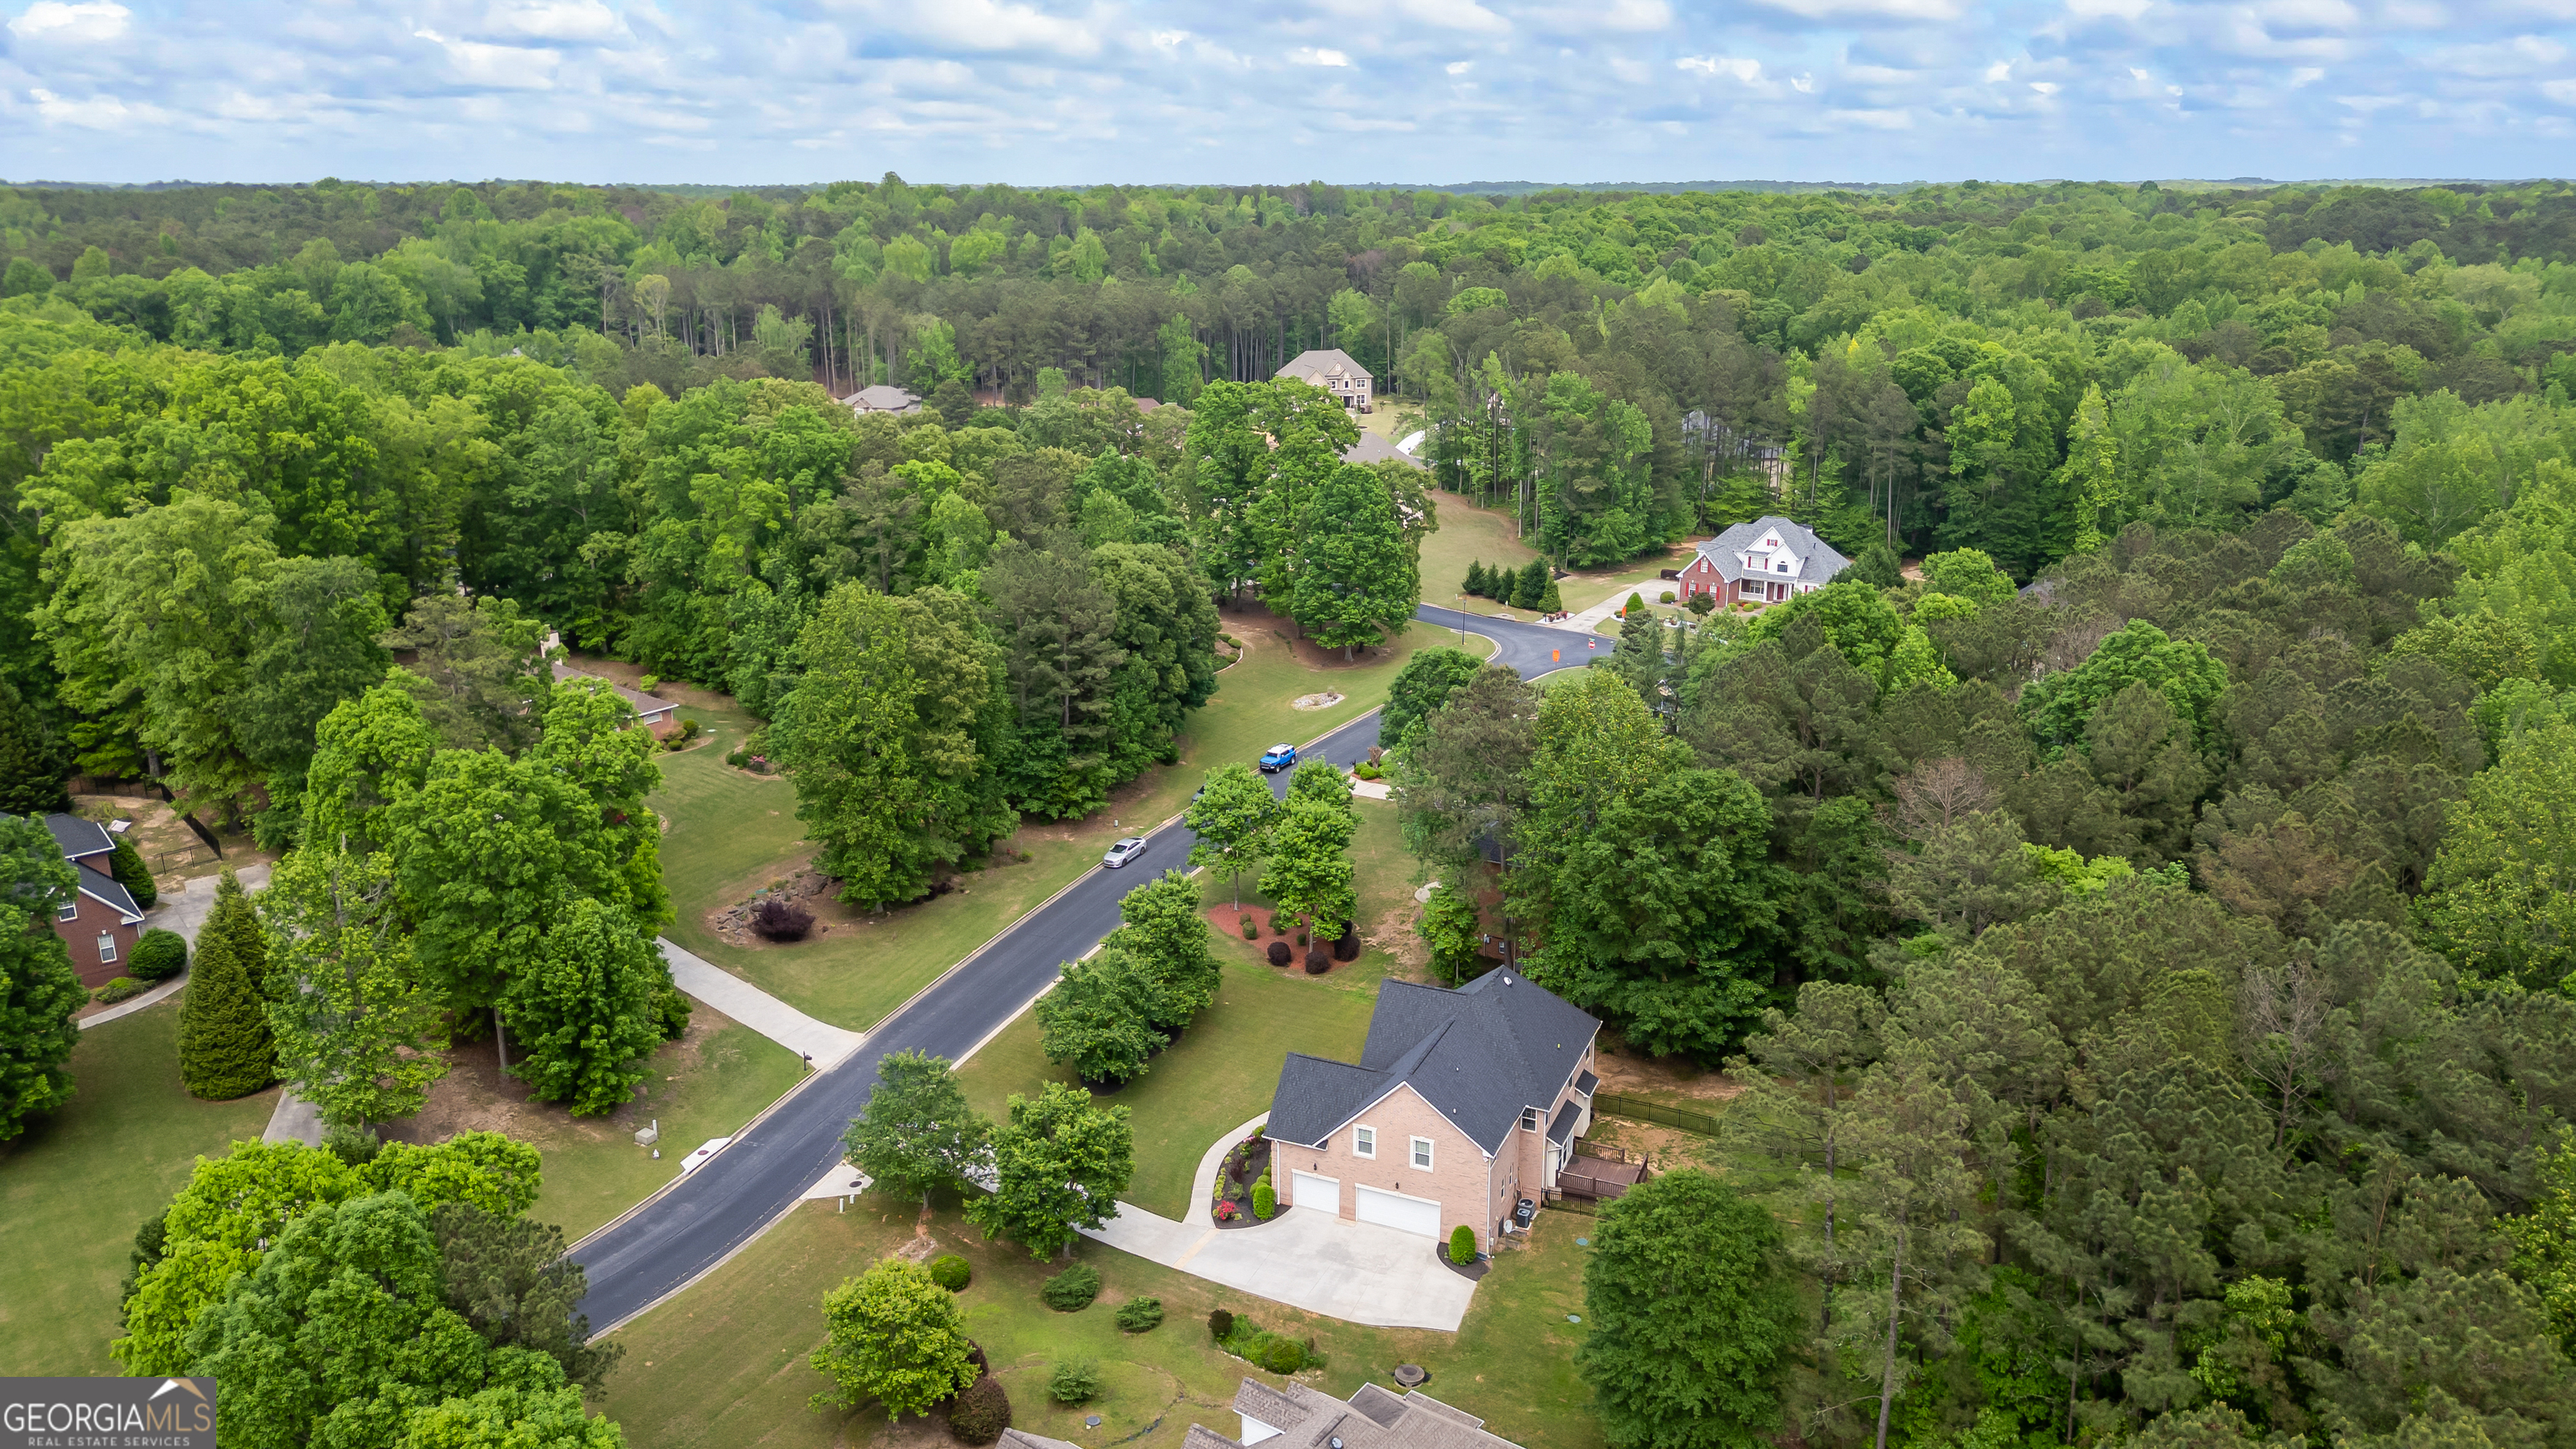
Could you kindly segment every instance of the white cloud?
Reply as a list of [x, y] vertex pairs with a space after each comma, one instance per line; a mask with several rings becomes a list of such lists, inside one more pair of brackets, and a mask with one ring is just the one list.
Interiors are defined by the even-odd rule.
[[2053, 97], [2063, 88], [2059, 82], [2027, 82], [2030, 90], [2044, 97]]
[[1346, 53], [1336, 49], [1308, 47], [1302, 47], [1289, 52], [1288, 59], [1294, 64], [1323, 67], [1347, 67], [1351, 63]]
[[1614, 0], [1606, 9], [1594, 12], [1590, 23], [1602, 29], [1631, 33], [1658, 31], [1667, 28], [1673, 21], [1673, 12], [1665, 0]]
[[976, 52], [1038, 50], [1085, 58], [1100, 52], [1101, 40], [1096, 24], [1053, 15], [1026, 4], [1007, 3], [1003, 0], [942, 0], [924, 5], [900, 0], [842, 0], [835, 8], [852, 9], [894, 33], [948, 48]]
[[92, 43], [114, 40], [126, 32], [131, 13], [126, 6], [102, 0], [91, 3], [65, 3], [61, 0], [41, 0], [8, 22], [8, 29], [23, 40], [45, 39]]
[[607, 41], [621, 36], [626, 30], [615, 13], [599, 0], [521, 0], [495, 5], [490, 17], [493, 30], [539, 39], [566, 41]]
[[1870, 129], [1890, 131], [1911, 129], [1913, 122], [1909, 110], [1892, 108], [1868, 109], [1829, 110], [1824, 114], [1827, 121]]
[[2560, 104], [2576, 106], [2576, 79], [2561, 79], [2542, 82], [2539, 88], [2545, 97]]
[[1473, 33], [1492, 34], [1508, 32], [1510, 23], [1475, 0], [1397, 0], [1392, 9], [1398, 17], [1427, 25]]
[[2010, 79], [2011, 61], [1996, 61], [1987, 67], [1983, 75], [1984, 82], [1999, 83]]
[[1818, 87], [1812, 75], [1802, 74], [1790, 80], [1791, 88], [1801, 94], [1814, 94]]
[[1763, 82], [1763, 67], [1757, 59], [1711, 55], [1700, 57], [1682, 57], [1675, 62], [1676, 68], [1682, 71], [1710, 77], [1726, 76], [1742, 84], [1753, 85]]
[[1949, 21], [1958, 18], [1964, 8], [1964, 0], [1761, 0], [1766, 4], [1810, 20], [1843, 21], [1879, 20], [1900, 21]]
[[2152, 8], [2154, 0], [2067, 0], [2068, 13], [2081, 22], [2109, 18], [2135, 23]]
[[2288, 83], [2293, 90], [2302, 88], [2323, 78], [2326, 73], [2322, 67], [2299, 67], [2292, 70]]
[[29, 93], [44, 121], [51, 125], [68, 125], [98, 130], [119, 130], [138, 125], [163, 125], [169, 120], [169, 113], [148, 103], [127, 104], [113, 95], [98, 95], [82, 99], [68, 99], [40, 87]]
[[561, 57], [552, 50], [497, 45], [452, 39], [426, 28], [413, 31], [414, 36], [442, 48], [455, 79], [469, 86], [497, 89], [544, 90], [554, 86], [553, 73]]
[[1468, 74], [1474, 62], [1469, 61], [1457, 61], [1445, 65], [1445, 73], [1454, 77]]

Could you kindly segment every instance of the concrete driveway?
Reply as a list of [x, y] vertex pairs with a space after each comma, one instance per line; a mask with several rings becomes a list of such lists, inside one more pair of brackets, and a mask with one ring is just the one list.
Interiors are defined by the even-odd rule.
[[1435, 1239], [1292, 1207], [1265, 1225], [1224, 1231], [1206, 1223], [1177, 1223], [1121, 1202], [1119, 1216], [1087, 1237], [1224, 1286], [1346, 1321], [1375, 1326], [1458, 1330], [1476, 1285], [1434, 1261]]
[[[1302, 1309], [1361, 1324], [1457, 1331], [1476, 1285], [1434, 1261], [1435, 1239], [1292, 1207], [1270, 1222], [1252, 1228], [1220, 1230], [1205, 1221], [1175, 1222], [1121, 1201], [1117, 1217], [1087, 1237], [1183, 1272]], [[1212, 1144], [1199, 1163], [1196, 1183], [1213, 1183], [1221, 1156], [1268, 1118], [1264, 1112]]]

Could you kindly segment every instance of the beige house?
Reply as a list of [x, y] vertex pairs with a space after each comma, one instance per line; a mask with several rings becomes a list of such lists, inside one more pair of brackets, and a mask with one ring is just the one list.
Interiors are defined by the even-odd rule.
[[863, 415], [873, 413], [913, 414], [921, 411], [921, 400], [907, 389], [889, 384], [875, 384], [862, 389], [840, 400], [856, 414]]
[[1454, 990], [1399, 982], [1383, 984], [1359, 1064], [1290, 1053], [1283, 1067], [1266, 1129], [1273, 1146], [1273, 1183], [1281, 1204], [1443, 1239], [1463, 1223], [1486, 1250], [1511, 1226], [1517, 1204], [1552, 1188], [1590, 1122], [1597, 1020], [1506, 968]]
[[1325, 390], [1336, 396], [1347, 410], [1362, 413], [1373, 412], [1373, 376], [1345, 353], [1337, 349], [1305, 351], [1276, 372], [1274, 378], [1294, 379]]

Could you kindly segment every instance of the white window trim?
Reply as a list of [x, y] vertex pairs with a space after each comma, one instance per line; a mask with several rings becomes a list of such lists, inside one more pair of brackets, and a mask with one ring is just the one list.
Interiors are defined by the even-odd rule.
[[117, 962], [117, 946], [113, 934], [102, 931], [98, 938], [99, 959], [104, 964]]
[[1540, 1129], [1543, 1124], [1543, 1119], [1539, 1108], [1525, 1105], [1521, 1115], [1521, 1127], [1525, 1130], [1535, 1131]]
[[1413, 1170], [1422, 1171], [1434, 1171], [1432, 1139], [1416, 1136], [1410, 1138], [1411, 1150], [1410, 1162]]
[[65, 902], [58, 910], [56, 920], [61, 921], [73, 921], [78, 919], [79, 909], [76, 897]]
[[1373, 1126], [1366, 1124], [1356, 1124], [1353, 1131], [1352, 1150], [1354, 1157], [1365, 1160], [1374, 1160], [1376, 1135]]

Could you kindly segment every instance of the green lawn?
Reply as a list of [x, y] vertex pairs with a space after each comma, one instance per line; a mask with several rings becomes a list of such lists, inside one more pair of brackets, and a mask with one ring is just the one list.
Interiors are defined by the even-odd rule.
[[[537, 1104], [511, 1124], [510, 1133], [540, 1148], [544, 1187], [529, 1216], [563, 1226], [568, 1243], [620, 1214], [676, 1176], [683, 1157], [707, 1139], [734, 1134], [799, 1080], [804, 1070], [796, 1054], [741, 1025], [728, 1024], [708, 1034], [685, 1058], [666, 1047], [657, 1061], [669, 1073], [647, 1079], [644, 1096], [611, 1120], [574, 1119], [560, 1109]], [[631, 1138], [635, 1127], [659, 1119], [663, 1157], [657, 1161]]]
[[[1109, 808], [1082, 822], [1028, 821], [1011, 843], [1030, 858], [998, 862], [966, 876], [963, 890], [875, 918], [827, 909], [825, 932], [793, 946], [735, 946], [720, 939], [705, 924], [707, 913], [744, 900], [757, 888], [792, 873], [809, 859], [790, 784], [728, 768], [721, 761], [751, 721], [724, 708], [685, 708], [707, 726], [714, 743], [661, 759], [665, 782], [652, 803], [671, 823], [663, 845], [664, 874], [679, 918], [670, 933], [677, 942], [825, 1021], [856, 1030], [869, 1029], [948, 968], [1095, 864], [1110, 840], [1178, 813], [1215, 763], [1251, 759], [1278, 739], [1304, 743], [1377, 707], [1412, 650], [1453, 640], [1446, 632], [1417, 624], [1393, 644], [1350, 664], [1301, 662], [1272, 615], [1228, 612], [1222, 627], [1246, 645], [1244, 657], [1219, 676], [1219, 693], [1190, 719], [1177, 766], [1154, 768], [1119, 793]], [[1292, 699], [1336, 691], [1345, 699], [1327, 709], [1297, 710]], [[1490, 652], [1489, 642], [1476, 638], [1466, 647], [1480, 655]]]
[[[1100, 1099], [1131, 1109], [1137, 1166], [1126, 1199], [1149, 1211], [1178, 1219], [1192, 1211], [1206, 1185], [1191, 1181], [1202, 1154], [1220, 1137], [1269, 1108], [1281, 1064], [1291, 1050], [1355, 1061], [1365, 1041], [1379, 983], [1398, 966], [1392, 954], [1372, 946], [1325, 977], [1308, 977], [1300, 967], [1272, 968], [1262, 953], [1272, 936], [1255, 945], [1230, 930], [1211, 933], [1224, 975], [1217, 999], [1138, 1079]], [[1034, 1011], [1017, 1019], [959, 1071], [972, 1106], [998, 1121], [1011, 1094], [1035, 1095], [1048, 1080], [1075, 1085], [1072, 1071], [1043, 1059]], [[1354, 843], [1364, 935], [1414, 905], [1392, 807], [1363, 800], [1360, 833]], [[1209, 906], [1232, 902], [1225, 880], [1203, 876], [1203, 898]], [[1247, 888], [1246, 904], [1261, 903]]]
[[66, 1107], [0, 1149], [0, 1295], [0, 1375], [114, 1375], [121, 1371], [106, 1351], [118, 1328], [119, 1293], [134, 1233], [143, 1219], [159, 1212], [187, 1178], [198, 1155], [222, 1156], [233, 1141], [258, 1138], [275, 1108], [275, 1089], [232, 1102], [210, 1103], [190, 1098], [180, 1084], [176, 1052], [178, 1001], [174, 999], [84, 1032], [71, 1062], [79, 1093]]
[[[1232, 1435], [1231, 1395], [1244, 1377], [1276, 1385], [1280, 1379], [1215, 1349], [1204, 1327], [1207, 1311], [1220, 1305], [1272, 1329], [1313, 1337], [1328, 1365], [1301, 1377], [1340, 1398], [1369, 1380], [1390, 1386], [1395, 1363], [1418, 1362], [1433, 1371], [1427, 1393], [1488, 1420], [1491, 1431], [1534, 1449], [1598, 1449], [1604, 1442], [1571, 1359], [1582, 1329], [1565, 1320], [1581, 1310], [1579, 1235], [1588, 1235], [1589, 1217], [1545, 1212], [1528, 1247], [1504, 1255], [1481, 1285], [1459, 1333], [1367, 1328], [1318, 1317], [1235, 1292], [1088, 1242], [1076, 1251], [1104, 1274], [1101, 1298], [1077, 1314], [1055, 1314], [1038, 1302], [1036, 1288], [1058, 1265], [1037, 1263], [1008, 1242], [988, 1243], [944, 1209], [928, 1225], [940, 1248], [969, 1258], [975, 1279], [960, 1295], [969, 1334], [984, 1347], [1010, 1395], [1016, 1428], [1085, 1445], [1175, 1449], [1193, 1421]], [[618, 1333], [627, 1350], [599, 1410], [621, 1422], [634, 1449], [695, 1449], [699, 1446], [945, 1443], [913, 1421], [894, 1431], [879, 1410], [811, 1411], [805, 1401], [826, 1384], [804, 1361], [822, 1337], [821, 1294], [913, 1235], [913, 1206], [868, 1196], [845, 1215], [829, 1202], [810, 1204], [704, 1282]], [[1098, 1363], [1104, 1393], [1083, 1407], [1056, 1406], [1043, 1391], [1052, 1363], [1079, 1356]], [[1140, 1336], [1119, 1333], [1114, 1308], [1133, 1295], [1159, 1297], [1167, 1313], [1163, 1326]], [[1103, 1418], [1097, 1431], [1081, 1423], [1091, 1413]]]
[[1502, 564], [1518, 569], [1539, 556], [1536, 550], [1515, 537], [1511, 515], [1506, 511], [1476, 508], [1464, 495], [1442, 492], [1435, 494], [1439, 528], [1424, 541], [1420, 563], [1423, 602], [1489, 612], [1500, 607], [1489, 600], [1467, 598], [1460, 589], [1471, 561], [1491, 566]]

